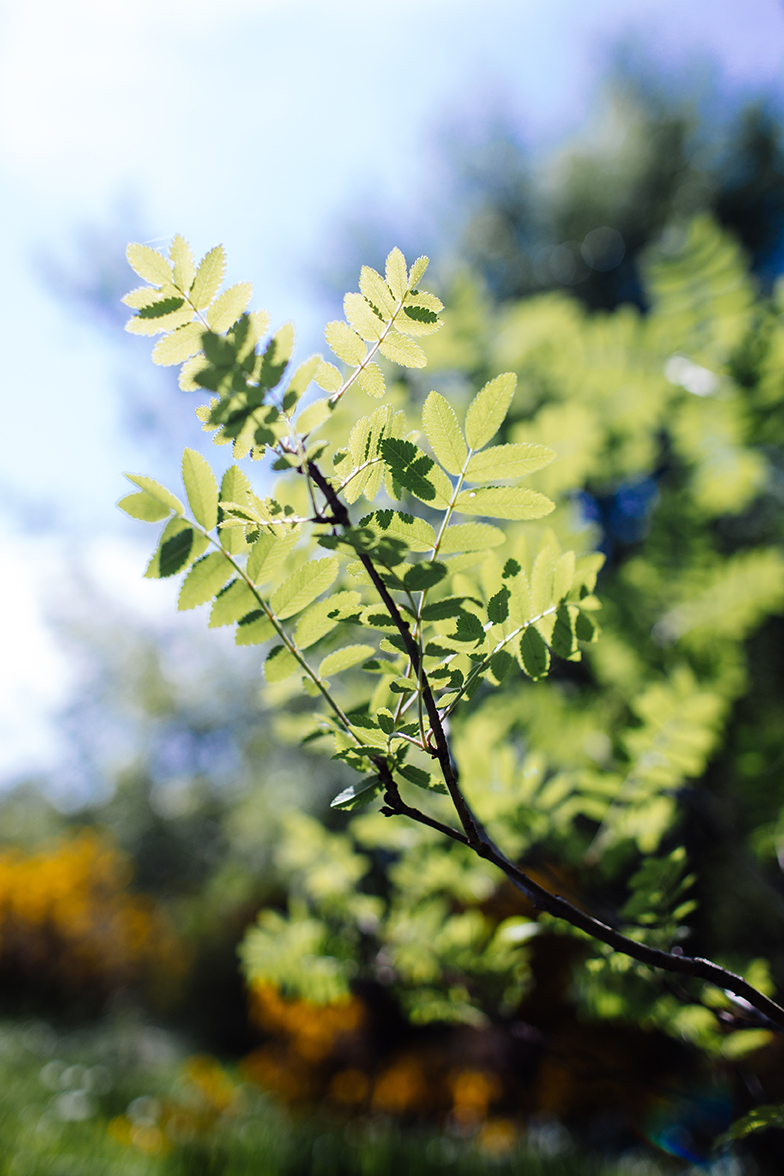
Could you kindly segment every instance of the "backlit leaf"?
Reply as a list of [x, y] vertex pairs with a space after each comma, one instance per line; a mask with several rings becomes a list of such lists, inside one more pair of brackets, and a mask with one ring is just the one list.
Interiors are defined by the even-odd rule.
[[485, 523], [462, 523], [448, 527], [443, 534], [439, 550], [443, 554], [463, 552], [483, 551], [503, 544], [506, 540], [506, 536], [501, 529]]
[[204, 328], [202, 323], [194, 321], [178, 328], [158, 341], [152, 353], [152, 359], [157, 365], [168, 366], [180, 363], [188, 359], [201, 349]]
[[264, 612], [259, 609], [247, 615], [241, 619], [235, 632], [235, 645], [242, 646], [262, 644], [274, 636], [276, 632], [271, 622]]
[[274, 684], [285, 680], [301, 668], [296, 659], [285, 645], [277, 645], [270, 651], [264, 664], [264, 674], [268, 683]]
[[322, 361], [313, 378], [316, 384], [325, 391], [332, 392], [339, 390], [342, 385], [342, 378], [340, 372], [333, 364]]
[[425, 401], [422, 412], [422, 420], [426, 435], [436, 457], [449, 474], [459, 475], [463, 469], [468, 453], [466, 443], [459, 426], [456, 414], [447, 400], [436, 391], [431, 391]]
[[343, 306], [345, 316], [353, 330], [364, 339], [369, 342], [378, 341], [385, 329], [385, 322], [373, 309], [369, 302], [361, 294], [353, 293], [347, 293], [344, 298]]
[[300, 649], [307, 649], [334, 629], [343, 617], [355, 614], [361, 606], [361, 594], [353, 590], [336, 593], [324, 600], [319, 601], [313, 605], [298, 619], [294, 633], [294, 641]]
[[384, 378], [380, 368], [376, 363], [370, 363], [360, 370], [357, 378], [360, 386], [366, 394], [378, 399], [384, 396], [386, 390]]
[[122, 510], [130, 516], [141, 521], [156, 522], [165, 518], [171, 513], [170, 508], [165, 505], [157, 498], [145, 491], [128, 495], [119, 500], [117, 504]]
[[181, 235], [177, 234], [173, 239], [170, 248], [170, 259], [173, 265], [174, 283], [177, 287], [187, 293], [192, 285], [196, 272], [191, 248], [189, 244]]
[[412, 264], [408, 284], [410, 289], [414, 290], [423, 276], [429, 264], [429, 259], [425, 256], [421, 256]]
[[339, 570], [338, 560], [329, 556], [328, 558], [309, 561], [290, 576], [276, 589], [271, 598], [272, 609], [281, 620], [294, 615], [306, 607], [318, 596], [329, 588], [336, 578]]
[[319, 677], [325, 678], [343, 671], [356, 665], [370, 657], [375, 651], [372, 646], [364, 644], [357, 644], [344, 647], [329, 654], [321, 661], [318, 671]]
[[399, 485], [421, 500], [442, 508], [447, 505], [451, 494], [451, 485], [445, 474], [426, 454], [412, 443], [401, 438], [387, 438], [381, 441], [380, 448], [392, 476]]
[[420, 346], [407, 336], [402, 334], [394, 328], [391, 328], [379, 348], [382, 355], [401, 366], [413, 368], [423, 368], [426, 364], [426, 355]]
[[222, 282], [225, 269], [225, 252], [222, 245], [218, 245], [208, 252], [199, 264], [190, 294], [190, 298], [193, 304], [197, 309], [201, 310], [207, 307], [215, 296]]
[[126, 474], [126, 478], [157, 500], [170, 511], [174, 511], [179, 515], [183, 515], [184, 507], [181, 501], [173, 494], [157, 482], [147, 476]]
[[389, 254], [386, 260], [385, 272], [386, 282], [390, 289], [394, 298], [398, 301], [402, 300], [408, 289], [408, 274], [404, 255], [399, 248], [395, 247]]
[[129, 244], [126, 250], [126, 256], [129, 263], [136, 273], [145, 280], [159, 286], [164, 284], [171, 283], [173, 278], [172, 268], [167, 260], [158, 251], [147, 245], [139, 244]]
[[247, 282], [240, 282], [223, 292], [212, 304], [207, 311], [206, 315], [207, 323], [213, 331], [220, 333], [227, 331], [231, 326], [235, 324], [247, 308], [253, 293], [252, 283]]
[[351, 810], [363, 807], [369, 803], [378, 793], [382, 786], [378, 776], [369, 776], [358, 782], [351, 784], [331, 801], [330, 807], [343, 810]]
[[213, 472], [204, 457], [193, 449], [187, 448], [183, 451], [182, 466], [182, 475], [190, 507], [196, 521], [209, 531], [217, 526], [218, 504], [218, 488]]
[[195, 562], [182, 584], [178, 600], [178, 610], [187, 610], [205, 603], [218, 593], [233, 573], [233, 568], [227, 559], [219, 552], [213, 552], [204, 556]]
[[231, 624], [259, 608], [259, 601], [243, 579], [238, 577], [230, 582], [226, 588], [221, 591], [213, 603], [209, 619], [209, 628], [215, 628]]
[[556, 457], [555, 451], [546, 446], [529, 443], [499, 445], [475, 454], [471, 457], [466, 474], [466, 480], [473, 482], [484, 482], [497, 479], [509, 479], [523, 477], [550, 464]]
[[365, 344], [358, 334], [342, 320], [337, 320], [327, 324], [325, 331], [326, 342], [337, 357], [350, 366], [358, 366], [365, 357], [367, 349]]
[[479, 392], [469, 406], [466, 414], [465, 433], [468, 444], [472, 449], [480, 449], [489, 442], [501, 426], [508, 412], [517, 385], [517, 376], [513, 373], [505, 373], [488, 382]]
[[266, 583], [283, 565], [298, 541], [300, 536], [299, 527], [282, 534], [276, 529], [273, 533], [267, 532], [262, 534], [253, 545], [247, 562], [246, 571], [249, 578], [257, 585]]
[[454, 510], [465, 514], [517, 520], [534, 519], [544, 517], [554, 509], [554, 504], [544, 496], [530, 489], [521, 487], [485, 487], [474, 490], [464, 490], [458, 495]]
[[397, 308], [396, 301], [385, 281], [375, 270], [363, 264], [360, 275], [360, 289], [362, 294], [380, 313], [387, 320], [391, 319], [394, 315]]

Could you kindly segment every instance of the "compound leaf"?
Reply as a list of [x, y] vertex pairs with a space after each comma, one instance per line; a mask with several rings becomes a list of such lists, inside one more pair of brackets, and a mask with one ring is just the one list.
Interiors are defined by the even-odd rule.
[[325, 678], [350, 668], [365, 660], [375, 652], [372, 646], [365, 644], [355, 644], [344, 647], [329, 654], [321, 661], [318, 671], [319, 677]]
[[181, 501], [173, 494], [157, 482], [147, 476], [126, 474], [126, 478], [158, 501], [170, 511], [174, 511], [179, 515], [183, 515], [184, 507]]
[[181, 235], [177, 234], [173, 239], [170, 248], [170, 259], [173, 266], [174, 284], [183, 292], [188, 293], [195, 277], [195, 267], [191, 248], [189, 244]]
[[470, 460], [466, 473], [466, 481], [480, 482], [492, 479], [509, 479], [523, 477], [550, 464], [556, 456], [555, 451], [546, 446], [530, 443], [500, 445], [473, 455]]
[[325, 331], [325, 338], [328, 345], [338, 358], [350, 366], [358, 366], [366, 356], [366, 345], [357, 333], [341, 320], [337, 320], [327, 324]]
[[233, 570], [228, 560], [219, 552], [214, 552], [204, 556], [195, 562], [185, 578], [181, 587], [178, 600], [178, 610], [192, 609], [207, 602], [220, 591], [232, 574]]
[[208, 252], [200, 263], [190, 293], [190, 299], [193, 305], [199, 310], [206, 308], [212, 301], [221, 285], [225, 269], [225, 251], [222, 245], [218, 245]]
[[209, 620], [209, 628], [220, 627], [234, 623], [251, 612], [258, 610], [259, 606], [258, 600], [245, 581], [238, 577], [229, 583], [216, 597], [211, 610]]
[[460, 513], [516, 520], [537, 519], [549, 514], [554, 508], [554, 504], [549, 499], [535, 491], [521, 487], [494, 487], [490, 486], [472, 490], [464, 490], [458, 495], [455, 505], [455, 510]]
[[169, 366], [183, 362], [198, 352], [202, 346], [203, 324], [194, 321], [179, 327], [159, 340], [153, 350], [152, 355], [153, 362], [162, 366]]
[[206, 315], [207, 323], [212, 330], [219, 333], [225, 332], [238, 321], [247, 308], [252, 296], [253, 290], [252, 284], [248, 282], [240, 282], [223, 292], [212, 304], [209, 308]]
[[172, 283], [173, 275], [171, 265], [161, 253], [147, 245], [135, 243], [127, 245], [126, 254], [127, 260], [138, 276], [151, 283], [158, 286]]
[[[448, 473], [458, 476], [463, 469], [468, 453], [467, 447], [455, 413], [448, 401], [436, 391], [431, 391], [423, 405], [422, 419], [425, 432], [435, 456]], [[496, 474], [501, 478], [507, 475]]]

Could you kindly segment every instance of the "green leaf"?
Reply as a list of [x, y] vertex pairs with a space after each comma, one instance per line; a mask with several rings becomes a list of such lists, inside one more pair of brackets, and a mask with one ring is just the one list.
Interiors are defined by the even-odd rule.
[[534, 472], [550, 464], [556, 457], [555, 451], [546, 446], [529, 443], [500, 445], [473, 455], [470, 460], [466, 474], [466, 480], [472, 482], [483, 482], [493, 479], [510, 479], [522, 477]]
[[448, 568], [442, 563], [431, 561], [412, 564], [403, 576], [403, 582], [409, 591], [424, 591], [439, 583], [448, 573]]
[[370, 303], [359, 293], [347, 293], [344, 298], [343, 305], [345, 316], [353, 330], [362, 338], [369, 342], [374, 342], [380, 339], [385, 329], [385, 322], [374, 310]]
[[259, 372], [259, 383], [266, 388], [274, 388], [282, 378], [293, 350], [295, 341], [293, 323], [286, 323], [272, 336], [264, 352]]
[[250, 552], [246, 569], [247, 576], [257, 585], [265, 584], [285, 562], [301, 536], [298, 528], [285, 534], [265, 532], [257, 539]]
[[165, 518], [171, 513], [169, 508], [162, 503], [158, 498], [142, 490], [141, 492], [125, 496], [118, 501], [117, 505], [130, 516], [141, 521], [156, 522]]
[[472, 449], [481, 449], [496, 433], [506, 417], [516, 388], [517, 378], [514, 373], [505, 373], [488, 382], [480, 391], [469, 406], [466, 416], [465, 433], [468, 444]]
[[472, 490], [464, 490], [458, 495], [455, 505], [455, 510], [461, 513], [516, 520], [524, 520], [540, 518], [551, 513], [555, 505], [546, 497], [531, 489], [520, 487], [494, 487], [490, 486]]
[[126, 256], [129, 263], [139, 277], [156, 285], [162, 285], [172, 283], [173, 275], [171, 266], [164, 256], [152, 247], [142, 244], [129, 244], [126, 250]]
[[412, 443], [401, 438], [384, 438], [380, 444], [380, 450], [395, 481], [402, 487], [408, 490], [416, 497], [437, 507], [447, 506], [451, 492], [451, 485], [442, 470], [421, 450]]
[[449, 474], [458, 475], [462, 472], [468, 453], [466, 443], [458, 423], [457, 417], [448, 401], [436, 391], [431, 391], [424, 403], [422, 414], [423, 425], [426, 435], [436, 457]]
[[195, 267], [190, 244], [178, 233], [173, 239], [170, 248], [170, 259], [173, 265], [174, 284], [185, 293], [189, 291], [195, 276]]
[[[234, 502], [241, 506], [245, 505], [251, 492], [251, 485], [245, 474], [236, 464], [226, 470], [221, 481], [220, 500]], [[242, 554], [248, 549], [243, 532], [240, 528], [219, 529], [219, 539], [224, 549], [231, 554]], [[219, 511], [219, 520], [223, 513]]]
[[355, 367], [359, 365], [365, 357], [367, 349], [365, 344], [357, 333], [341, 320], [328, 323], [325, 329], [325, 338], [328, 345], [338, 358], [350, 366]]
[[575, 660], [575, 654], [579, 655], [575, 627], [576, 619], [579, 613], [575, 607], [563, 604], [557, 609], [556, 620], [551, 640], [551, 645], [553, 653], [565, 660]]
[[[201, 551], [193, 549], [194, 531], [179, 515], [171, 517], [162, 532], [157, 548], [150, 560], [144, 574], [145, 578], [161, 578], [161, 568], [160, 561], [164, 548], [180, 534], [187, 532], [190, 539], [191, 546], [185, 560], [186, 564], [191, 557], [195, 558]], [[173, 548], [167, 547], [168, 555], [164, 566], [167, 567]], [[179, 542], [185, 544], [185, 538]], [[165, 575], [173, 574], [167, 571]]]
[[777, 1128], [784, 1127], [784, 1104], [780, 1105], [770, 1104], [756, 1107], [746, 1115], [736, 1121], [728, 1131], [716, 1141], [717, 1146], [741, 1139], [756, 1131], [765, 1130], [772, 1127]]
[[248, 282], [240, 282], [223, 292], [212, 304], [207, 311], [206, 316], [207, 323], [212, 330], [218, 333], [222, 333], [226, 331], [238, 321], [247, 308], [252, 296], [253, 290], [252, 284]]
[[276, 631], [270, 620], [262, 610], [258, 609], [240, 619], [235, 634], [235, 645], [244, 646], [262, 644], [274, 636]]
[[395, 247], [388, 255], [385, 269], [386, 283], [396, 301], [402, 301], [408, 289], [408, 274], [404, 255], [399, 248]]
[[329, 633], [346, 617], [356, 614], [361, 606], [361, 594], [353, 590], [349, 590], [336, 593], [324, 600], [319, 601], [310, 608], [298, 619], [294, 633], [294, 641], [300, 649], [307, 649]]
[[370, 363], [361, 369], [357, 377], [359, 385], [366, 394], [377, 399], [383, 398], [386, 388], [384, 378], [380, 368], [376, 363]]
[[290, 379], [282, 400], [284, 410], [289, 413], [307, 390], [317, 373], [325, 366], [319, 354], [310, 357], [299, 365]]
[[495, 624], [501, 624], [508, 618], [509, 612], [509, 604], [510, 592], [504, 585], [496, 594], [492, 596], [488, 602], [487, 611], [488, 619]]
[[484, 628], [479, 617], [472, 613], [465, 612], [461, 612], [457, 619], [457, 627], [455, 633], [451, 635], [454, 639], [475, 644], [484, 640], [485, 636]]
[[577, 639], [582, 642], [591, 643], [595, 642], [598, 637], [598, 629], [596, 624], [589, 615], [583, 612], [579, 612], [575, 622], [575, 631]]
[[301, 668], [296, 659], [284, 644], [276, 645], [270, 652], [264, 664], [264, 674], [268, 683], [274, 684], [285, 680]]
[[225, 252], [222, 245], [218, 245], [206, 254], [199, 265], [190, 294], [191, 301], [197, 309], [202, 310], [207, 307], [215, 296], [222, 282], [225, 269]]
[[204, 328], [202, 324], [194, 321], [178, 328], [160, 339], [153, 350], [152, 355], [153, 363], [164, 366], [169, 366], [183, 362], [201, 350]]
[[315, 401], [303, 409], [299, 414], [296, 421], [296, 427], [299, 434], [303, 436], [317, 428], [331, 416], [332, 406], [328, 398], [322, 398]]
[[161, 503], [169, 511], [174, 511], [179, 515], [183, 515], [184, 507], [181, 501], [173, 494], [157, 482], [147, 476], [124, 474], [127, 479]]
[[550, 661], [550, 655], [547, 646], [535, 626], [529, 626], [524, 632], [520, 641], [520, 651], [523, 669], [532, 679], [537, 680], [545, 676], [548, 672]]
[[372, 646], [364, 644], [356, 644], [344, 647], [329, 654], [321, 661], [318, 671], [319, 677], [325, 678], [350, 668], [365, 660], [376, 651]]
[[408, 282], [409, 289], [415, 290], [419, 282], [423, 276], [429, 264], [429, 258], [425, 256], [420, 256], [412, 265]]
[[330, 587], [338, 575], [339, 567], [338, 560], [332, 557], [309, 561], [290, 576], [276, 589], [271, 598], [272, 609], [280, 619], [285, 619], [301, 611], [318, 596]]
[[322, 361], [313, 378], [316, 384], [325, 391], [332, 392], [338, 391], [342, 385], [342, 378], [340, 372], [333, 364]]
[[193, 449], [187, 448], [183, 451], [182, 466], [182, 476], [191, 510], [196, 521], [209, 531], [216, 527], [218, 519], [218, 488], [213, 472], [204, 457]]
[[422, 348], [407, 336], [402, 334], [392, 327], [379, 347], [380, 353], [400, 366], [412, 368], [423, 368], [426, 364], [426, 355]]
[[360, 520], [359, 527], [370, 527], [376, 534], [383, 535], [402, 540], [410, 551], [421, 552], [431, 550], [435, 544], [435, 533], [431, 525], [424, 520], [403, 512], [388, 510], [378, 510]]
[[440, 781], [430, 773], [411, 764], [405, 764], [397, 769], [399, 774], [408, 781], [423, 789], [440, 793], [447, 793], [447, 789], [444, 783]]
[[506, 541], [506, 536], [501, 529], [485, 523], [463, 523], [448, 527], [443, 534], [439, 550], [441, 554], [448, 554], [462, 552], [484, 551], [502, 544]]
[[369, 776], [358, 782], [351, 784], [331, 801], [330, 807], [345, 810], [351, 810], [363, 807], [369, 803], [378, 793], [381, 788], [381, 782], [377, 776]]
[[158, 562], [159, 574], [160, 578], [167, 578], [175, 574], [188, 564], [191, 554], [194, 538], [193, 528], [187, 526], [161, 544]]
[[194, 564], [183, 582], [178, 599], [178, 610], [187, 610], [205, 603], [218, 593], [233, 573], [232, 564], [219, 552], [213, 552], [202, 557]]
[[209, 628], [216, 628], [231, 624], [259, 608], [259, 601], [243, 579], [237, 578], [229, 583], [218, 595], [213, 603], [209, 619]]
[[424, 620], [437, 621], [459, 616], [464, 613], [463, 603], [467, 598], [463, 596], [445, 597], [440, 600], [426, 604], [422, 610], [421, 616]]
[[389, 320], [393, 317], [397, 309], [396, 300], [383, 278], [375, 270], [363, 264], [360, 275], [360, 289], [362, 294], [378, 311], [384, 319]]

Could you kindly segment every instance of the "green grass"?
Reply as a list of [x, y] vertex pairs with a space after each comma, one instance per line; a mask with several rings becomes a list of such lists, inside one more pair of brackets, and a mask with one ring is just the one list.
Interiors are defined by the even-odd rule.
[[274, 1106], [256, 1089], [206, 1061], [188, 1070], [185, 1050], [171, 1036], [148, 1025], [122, 1020], [98, 1027], [58, 1032], [42, 1022], [0, 1023], [0, 1176], [409, 1176], [607, 1176], [659, 1176], [664, 1170], [643, 1156], [611, 1161], [580, 1158], [557, 1131], [540, 1135], [537, 1149], [518, 1147], [499, 1155], [484, 1151], [465, 1140], [446, 1135], [402, 1130], [394, 1123], [373, 1117], [343, 1125], [321, 1119], [295, 1119]]

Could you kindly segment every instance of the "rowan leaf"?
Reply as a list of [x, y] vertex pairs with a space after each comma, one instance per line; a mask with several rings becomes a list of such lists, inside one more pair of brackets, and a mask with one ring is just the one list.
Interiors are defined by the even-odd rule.
[[233, 623], [259, 608], [259, 601], [243, 578], [235, 578], [217, 595], [212, 606], [209, 619], [209, 628], [222, 627]]
[[460, 523], [449, 527], [444, 531], [439, 549], [440, 554], [481, 551], [502, 545], [506, 540], [506, 536], [501, 529], [485, 523]]
[[167, 517], [171, 512], [170, 508], [163, 504], [159, 499], [145, 491], [128, 495], [119, 500], [117, 504], [125, 513], [134, 518], [142, 521], [155, 522], [160, 521]]
[[412, 368], [421, 368], [426, 366], [426, 355], [422, 348], [407, 336], [402, 334], [394, 328], [390, 328], [379, 348], [380, 353], [400, 366]]
[[505, 373], [488, 382], [479, 392], [469, 406], [466, 414], [465, 429], [466, 440], [472, 449], [481, 449], [488, 443], [498, 430], [506, 417], [516, 388], [517, 376], [513, 373]]
[[127, 479], [161, 503], [168, 511], [172, 511], [181, 516], [184, 511], [184, 506], [178, 498], [164, 487], [149, 477], [138, 475], [124, 474]]
[[389, 510], [378, 510], [359, 521], [359, 527], [368, 527], [377, 534], [404, 541], [410, 551], [419, 552], [431, 550], [435, 544], [435, 533], [432, 526], [424, 520], [406, 513]]
[[301, 537], [299, 527], [282, 534], [276, 529], [274, 533], [264, 532], [254, 543], [248, 558], [246, 573], [255, 585], [265, 584], [283, 565]]
[[384, 320], [363, 295], [358, 293], [348, 293], [344, 296], [343, 307], [345, 316], [348, 322], [355, 332], [368, 342], [373, 342], [379, 340], [385, 329], [386, 325]]
[[189, 610], [205, 603], [213, 598], [223, 587], [232, 575], [234, 570], [228, 560], [219, 552], [212, 552], [197, 560], [193, 565], [184, 580], [179, 593], [178, 610]]
[[329, 588], [337, 577], [339, 569], [338, 560], [332, 557], [309, 561], [292, 574], [276, 589], [271, 598], [271, 607], [280, 619], [285, 619], [301, 611], [318, 596]]
[[546, 497], [531, 489], [520, 487], [494, 487], [490, 486], [472, 490], [464, 490], [458, 495], [455, 505], [455, 511], [465, 514], [516, 520], [536, 519], [548, 515], [554, 508], [554, 504]]
[[420, 500], [442, 508], [447, 505], [451, 494], [451, 484], [441, 468], [421, 450], [411, 442], [401, 438], [384, 438], [380, 444], [380, 450], [394, 480]]
[[240, 619], [235, 632], [235, 645], [240, 646], [256, 645], [262, 644], [274, 636], [276, 631], [272, 623], [262, 609], [257, 609]]
[[550, 662], [550, 656], [548, 648], [538, 630], [533, 626], [529, 626], [524, 632], [520, 640], [520, 650], [523, 668], [526, 674], [534, 680], [540, 679], [547, 674]]
[[462, 472], [468, 454], [468, 450], [455, 413], [448, 401], [436, 391], [431, 391], [424, 403], [422, 413], [422, 421], [427, 438], [436, 457], [449, 474], [458, 475]]
[[203, 310], [210, 304], [217, 293], [223, 280], [225, 269], [225, 251], [222, 245], [218, 245], [208, 252], [199, 264], [190, 293], [190, 300], [198, 310]]
[[[245, 505], [251, 492], [250, 483], [242, 470], [236, 465], [232, 465], [224, 474], [221, 482], [220, 495], [220, 501], [232, 501], [240, 505]], [[248, 550], [243, 531], [239, 528], [220, 528], [218, 533], [221, 544], [226, 551], [234, 555], [243, 553]], [[219, 519], [223, 516], [223, 512], [219, 510]]]
[[385, 281], [375, 270], [363, 264], [361, 271], [359, 284], [362, 295], [366, 298], [385, 320], [389, 320], [394, 316], [397, 309], [397, 303], [395, 298]]
[[126, 256], [129, 263], [140, 278], [159, 286], [173, 282], [173, 274], [171, 265], [161, 253], [146, 244], [129, 244], [126, 250]]
[[183, 362], [201, 350], [204, 327], [200, 322], [194, 321], [181, 326], [160, 339], [154, 348], [152, 354], [153, 363], [163, 366], [169, 366]]
[[412, 264], [408, 282], [408, 286], [412, 291], [415, 290], [419, 282], [423, 276], [429, 264], [429, 258], [425, 256], [421, 256]]
[[354, 644], [339, 649], [329, 654], [321, 661], [318, 671], [319, 677], [325, 678], [355, 666], [369, 657], [375, 652], [374, 647], [364, 644]]
[[313, 378], [315, 383], [324, 390], [330, 392], [334, 392], [339, 390], [343, 383], [341, 375], [339, 371], [333, 364], [322, 361]]
[[342, 320], [337, 320], [327, 324], [325, 331], [325, 338], [328, 345], [339, 359], [350, 366], [357, 367], [365, 357], [367, 349], [365, 344], [358, 334]]
[[552, 462], [556, 456], [555, 451], [546, 446], [530, 443], [499, 445], [475, 454], [470, 459], [466, 473], [466, 480], [470, 482], [485, 482], [489, 480], [520, 478], [543, 468]]
[[286, 323], [276, 331], [265, 348], [259, 369], [258, 379], [261, 386], [270, 389], [275, 387], [282, 377], [287, 366], [293, 350], [295, 340], [293, 323]]
[[285, 645], [280, 644], [273, 647], [269, 653], [264, 664], [264, 674], [268, 683], [274, 684], [285, 680], [301, 668], [296, 659]]
[[383, 374], [379, 366], [375, 363], [370, 363], [360, 370], [357, 379], [360, 386], [365, 393], [377, 399], [383, 398], [386, 388]]
[[177, 234], [173, 238], [170, 248], [169, 255], [173, 268], [174, 284], [183, 292], [188, 293], [195, 277], [195, 268], [192, 251], [190, 245], [181, 235]]
[[203, 456], [193, 449], [187, 448], [183, 451], [182, 464], [182, 476], [191, 510], [196, 521], [209, 531], [216, 527], [218, 519], [218, 486], [211, 468]]
[[317, 602], [299, 617], [294, 632], [294, 641], [300, 649], [307, 649], [329, 633], [346, 617], [356, 614], [361, 606], [361, 595], [353, 589], [336, 593], [326, 599]]
[[226, 331], [238, 321], [247, 308], [252, 296], [253, 290], [252, 284], [248, 282], [240, 282], [223, 292], [210, 306], [206, 314], [207, 323], [212, 330], [218, 333], [222, 333]]

